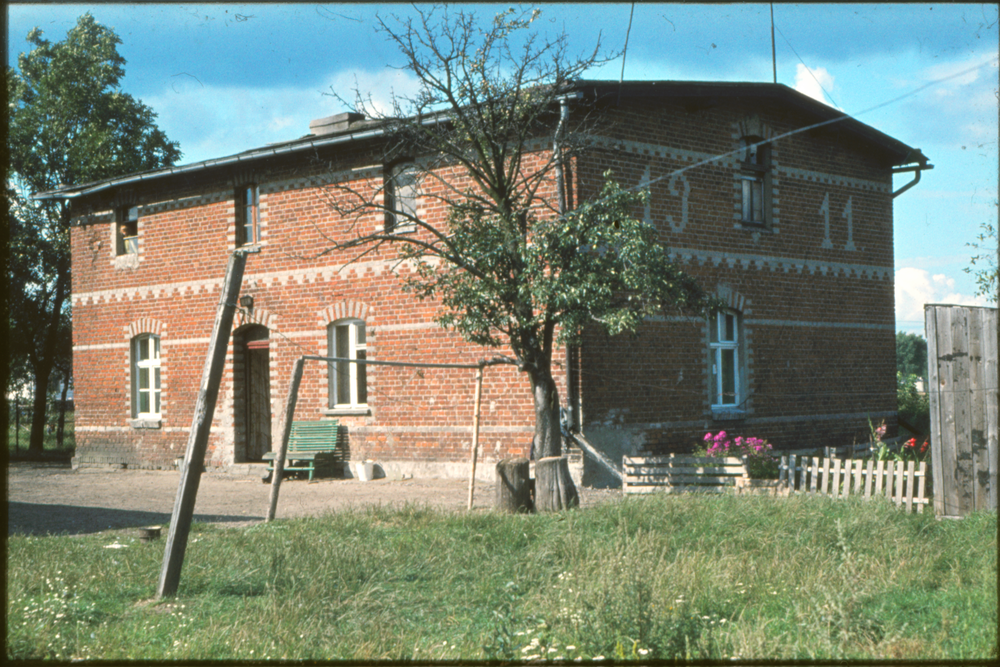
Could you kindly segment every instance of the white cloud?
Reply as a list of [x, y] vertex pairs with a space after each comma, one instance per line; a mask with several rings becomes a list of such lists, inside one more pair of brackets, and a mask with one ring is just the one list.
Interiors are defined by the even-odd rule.
[[978, 297], [962, 294], [956, 291], [956, 280], [943, 274], [932, 274], [925, 269], [906, 267], [895, 271], [895, 300], [897, 328], [912, 331], [923, 332], [924, 304], [945, 304], [983, 306], [989, 305], [984, 297]]
[[814, 68], [809, 68], [800, 62], [796, 67], [796, 71], [794, 88], [799, 92], [827, 105], [836, 107], [827, 98], [824, 89], [829, 93], [834, 88], [834, 78], [824, 67]]
[[179, 141], [184, 155], [183, 162], [188, 163], [221, 157], [273, 143], [293, 140], [309, 133], [309, 121], [346, 111], [344, 104], [330, 93], [334, 90], [349, 102], [354, 102], [354, 88], [371, 96], [371, 106], [378, 111], [389, 112], [393, 95], [412, 95], [417, 89], [415, 80], [408, 73], [395, 70], [372, 72], [357, 70], [336, 73], [319, 85], [267, 87], [205, 86], [196, 80], [178, 79], [158, 95], [148, 96], [143, 100], [158, 113], [157, 123], [171, 139]]

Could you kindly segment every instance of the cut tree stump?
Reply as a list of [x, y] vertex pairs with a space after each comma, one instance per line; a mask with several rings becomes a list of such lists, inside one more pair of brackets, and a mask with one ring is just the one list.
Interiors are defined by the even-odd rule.
[[511, 513], [531, 512], [533, 508], [529, 480], [529, 461], [525, 458], [514, 458], [500, 460], [496, 465], [496, 508], [501, 511]]
[[538, 512], [557, 511], [579, 506], [578, 492], [570, 475], [568, 467], [568, 458], [564, 456], [542, 458], [536, 462], [535, 471], [536, 492], [535, 499], [535, 507]]

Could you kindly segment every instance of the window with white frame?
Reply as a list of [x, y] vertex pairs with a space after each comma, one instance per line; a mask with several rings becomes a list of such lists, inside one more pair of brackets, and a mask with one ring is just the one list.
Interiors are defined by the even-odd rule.
[[418, 186], [418, 171], [412, 162], [404, 162], [386, 168], [385, 175], [384, 201], [386, 210], [385, 217], [385, 232], [390, 233], [412, 232], [417, 228], [413, 219], [417, 214]]
[[160, 337], [152, 334], [146, 334], [133, 338], [131, 354], [132, 360], [132, 417], [137, 419], [150, 418], [159, 418], [161, 413], [160, 346]]
[[115, 213], [115, 226], [116, 256], [131, 254], [138, 254], [138, 228], [139, 210], [137, 206], [125, 206], [117, 209]]
[[[329, 408], [335, 409], [363, 408], [367, 406], [367, 394], [366, 365], [344, 361], [338, 361], [329, 363]], [[367, 358], [365, 323], [360, 320], [342, 320], [329, 324], [328, 329], [328, 352], [330, 356], [342, 359], [363, 360]]]
[[235, 200], [236, 206], [236, 247], [260, 243], [259, 224], [259, 188], [254, 183], [237, 188]]
[[713, 408], [737, 408], [742, 404], [740, 371], [741, 367], [740, 352], [741, 342], [739, 318], [737, 312], [725, 310], [713, 313], [709, 321], [710, 377], [711, 404]]
[[771, 181], [770, 170], [770, 146], [759, 137], [744, 137], [741, 141], [741, 154], [740, 175], [742, 190], [741, 218], [743, 223], [758, 225], [768, 225], [770, 220]]

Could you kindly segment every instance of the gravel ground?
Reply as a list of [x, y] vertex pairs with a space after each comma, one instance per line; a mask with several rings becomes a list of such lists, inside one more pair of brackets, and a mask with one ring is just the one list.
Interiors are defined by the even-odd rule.
[[[89, 469], [71, 470], [69, 466], [31, 463], [11, 463], [8, 468], [8, 534], [88, 534], [106, 530], [166, 524], [171, 516], [180, 478], [178, 471]], [[465, 510], [468, 500], [468, 480], [442, 479], [423, 479], [393, 480], [384, 478], [366, 482], [350, 479], [323, 479], [308, 483], [304, 480], [286, 479], [281, 483], [277, 518], [316, 516], [343, 509], [376, 504], [399, 505], [410, 503], [456, 511]], [[262, 483], [259, 478], [239, 478], [220, 473], [204, 473], [200, 481], [194, 517], [194, 521], [231, 526], [246, 526], [263, 520], [269, 501], [271, 485]], [[582, 488], [580, 492], [582, 507], [621, 498], [620, 490]], [[488, 511], [494, 503], [494, 485], [476, 482], [474, 498], [475, 511]]]

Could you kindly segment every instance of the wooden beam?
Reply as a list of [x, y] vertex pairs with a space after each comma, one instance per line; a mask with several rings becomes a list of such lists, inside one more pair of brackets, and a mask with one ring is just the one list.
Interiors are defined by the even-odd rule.
[[280, 486], [283, 475], [298, 392], [303, 374], [305, 357], [300, 357], [294, 362], [285, 411], [282, 432], [281, 444], [273, 465], [269, 505], [265, 521], [270, 523], [275, 517]]
[[178, 587], [199, 484], [215, 407], [221, 382], [233, 320], [246, 262], [246, 254], [254, 249], [237, 249], [230, 257], [224, 280], [200, 385], [185, 456], [181, 468], [181, 477], [169, 529], [157, 593], [158, 598], [175, 595]]

